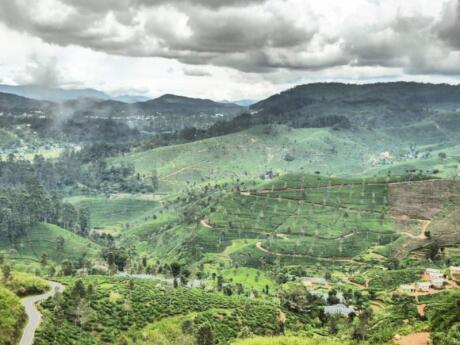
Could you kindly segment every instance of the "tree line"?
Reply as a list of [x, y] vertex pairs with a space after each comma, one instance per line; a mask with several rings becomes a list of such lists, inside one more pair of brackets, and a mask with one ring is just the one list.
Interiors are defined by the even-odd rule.
[[7, 186], [19, 186], [29, 179], [35, 179], [48, 190], [68, 194], [83, 192], [88, 193], [111, 193], [124, 192], [133, 193], [154, 192], [158, 187], [158, 178], [154, 172], [150, 176], [138, 174], [132, 165], [124, 164], [116, 165], [109, 165], [105, 159], [101, 158], [88, 161], [88, 155], [84, 155], [72, 150], [68, 150], [55, 160], [46, 160], [42, 155], [36, 155], [32, 161], [26, 159], [18, 158], [11, 153], [5, 160], [0, 159], [0, 185]]
[[31, 178], [26, 180], [23, 184], [18, 186], [0, 189], [0, 237], [8, 240], [9, 242], [14, 243], [17, 238], [27, 233], [31, 226], [37, 223], [42, 222], [54, 224], [75, 232], [86, 237], [90, 229], [90, 213], [88, 209], [84, 208], [77, 208], [70, 204], [63, 201], [61, 197], [57, 194], [46, 191], [37, 179]]

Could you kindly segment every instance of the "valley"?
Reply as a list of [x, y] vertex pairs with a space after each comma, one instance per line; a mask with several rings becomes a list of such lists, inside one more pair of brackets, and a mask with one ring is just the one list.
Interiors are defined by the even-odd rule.
[[[0, 344], [119, 345], [263, 345], [414, 344], [453, 345], [458, 338], [460, 259], [460, 97], [459, 87], [410, 83], [355, 85], [322, 83], [297, 87], [247, 107], [170, 95], [135, 103], [123, 103], [107, 99], [75, 99], [60, 101], [70, 116], [57, 125], [53, 117], [62, 118], [55, 100], [18, 98], [9, 94], [0, 94], [0, 268]], [[160, 122], [132, 119], [140, 110], [159, 113]], [[22, 298], [39, 303], [27, 304], [25, 309], [20, 305]], [[26, 327], [28, 315], [35, 326]], [[49, 118], [38, 111], [49, 112]]]

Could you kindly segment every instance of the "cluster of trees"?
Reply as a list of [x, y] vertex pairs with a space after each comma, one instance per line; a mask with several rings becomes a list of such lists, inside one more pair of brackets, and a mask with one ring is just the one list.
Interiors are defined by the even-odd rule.
[[316, 116], [293, 112], [295, 113], [271, 114], [252, 114], [244, 113], [228, 121], [220, 121], [205, 129], [201, 129], [193, 127], [189, 127], [173, 133], [165, 133], [159, 134], [145, 141], [141, 145], [142, 149], [150, 149], [200, 140], [238, 132], [258, 125], [265, 125], [284, 124], [296, 128], [319, 128], [330, 127], [336, 130], [347, 129], [351, 128], [351, 123], [347, 117], [339, 115], [332, 115]]
[[61, 198], [55, 193], [48, 193], [39, 183], [36, 178], [26, 179], [23, 185], [7, 188], [0, 189], [0, 238], [5, 238], [12, 242], [18, 237], [27, 233], [27, 230], [33, 225], [39, 222], [45, 222], [55, 224], [83, 235], [87, 235], [90, 228], [90, 214], [89, 210], [84, 208], [78, 209], [68, 203], [63, 202]]
[[0, 160], [0, 185], [9, 186], [23, 185], [25, 180], [36, 178], [47, 190], [68, 193], [75, 191], [91, 192], [91, 191], [108, 193], [117, 192], [154, 192], [158, 187], [158, 179], [155, 173], [150, 176], [137, 174], [132, 165], [111, 166], [103, 159], [96, 159], [97, 155], [107, 155], [103, 145], [100, 153], [96, 149], [80, 153], [73, 151], [67, 151], [58, 160], [45, 160], [43, 156], [37, 154], [32, 161], [17, 158], [10, 154], [6, 160]]
[[456, 291], [444, 297], [442, 301], [433, 307], [431, 322], [431, 327], [433, 343], [435, 345], [455, 345], [460, 343], [460, 293]]

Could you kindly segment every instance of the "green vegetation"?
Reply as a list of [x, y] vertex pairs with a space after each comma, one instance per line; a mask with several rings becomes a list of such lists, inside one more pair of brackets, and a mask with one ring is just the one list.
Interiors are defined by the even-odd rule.
[[15, 344], [18, 342], [21, 335], [21, 329], [25, 322], [26, 318], [24, 311], [19, 299], [16, 295], [0, 285], [0, 344], [11, 345]]
[[[231, 297], [198, 289], [182, 288], [175, 289], [160, 287], [153, 281], [134, 279], [128, 280], [120, 278], [98, 277], [92, 276], [83, 280], [67, 279], [62, 281], [69, 285], [60, 299], [50, 300], [43, 304], [47, 319], [36, 340], [37, 344], [47, 344], [53, 339], [62, 344], [74, 344], [77, 338], [81, 344], [98, 344], [106, 342], [114, 342], [122, 336], [133, 338], [142, 337], [143, 330], [137, 335], [127, 331], [131, 329], [142, 330], [145, 326], [147, 334], [161, 333], [163, 327], [173, 327], [170, 323], [177, 324], [178, 319], [167, 319], [172, 316], [183, 315], [184, 319], [191, 320], [190, 333], [197, 337], [203, 325], [210, 325], [216, 344], [226, 344], [237, 336], [243, 327], [253, 334], [270, 335], [277, 334], [277, 307], [273, 302], [258, 300], [250, 300], [243, 297]], [[74, 307], [84, 311], [84, 316], [72, 312]]]
[[350, 342], [341, 340], [331, 340], [331, 339], [315, 337], [316, 338], [308, 337], [297, 337], [287, 336], [283, 337], [258, 337], [236, 341], [231, 345], [347, 345], [351, 344]]
[[28, 274], [17, 272], [13, 272], [8, 280], [3, 280], [3, 286], [14, 293], [19, 296], [26, 296], [31, 295], [40, 294], [48, 290], [48, 283], [44, 279]]
[[131, 226], [134, 222], [138, 221], [142, 223], [152, 216], [158, 206], [158, 202], [148, 199], [148, 196], [122, 195], [116, 195], [109, 198], [101, 196], [96, 197], [86, 196], [70, 197], [65, 200], [79, 208], [85, 208], [91, 210], [91, 223], [93, 227], [103, 229], [114, 229], [123, 228], [126, 224]]
[[405, 270], [379, 271], [373, 271], [368, 275], [370, 276], [369, 287], [373, 289], [382, 290], [394, 290], [402, 284], [408, 284], [413, 283], [419, 280], [423, 271], [422, 269], [403, 269]]
[[[213, 102], [167, 95], [156, 101], [133, 106], [144, 114], [154, 103], [170, 115], [127, 122], [117, 116], [117, 121], [104, 112], [115, 109], [121, 115], [127, 108], [122, 104], [85, 101], [80, 110], [58, 128], [50, 127], [51, 118], [20, 115], [34, 110], [38, 103], [0, 95], [0, 107], [9, 107], [0, 122], [0, 181], [0, 254], [2, 269], [0, 293], [0, 344], [14, 345], [25, 319], [17, 297], [43, 292], [49, 287], [45, 279], [61, 281], [67, 289], [42, 303], [43, 322], [36, 335], [36, 344], [85, 345], [111, 344], [118, 345], [314, 345], [391, 344], [396, 333], [403, 336], [422, 331], [430, 331], [435, 345], [457, 345], [459, 336], [458, 291], [450, 281], [446, 289], [415, 296], [396, 291], [401, 284], [414, 284], [426, 267], [438, 267], [446, 272], [449, 266], [460, 264], [458, 225], [460, 221], [459, 142], [458, 91], [448, 86], [427, 87], [423, 85], [395, 83], [388, 87], [380, 85], [346, 87], [339, 84], [299, 87], [254, 105], [251, 114], [239, 114], [240, 109], [230, 105], [224, 121], [220, 121]], [[39, 103], [41, 113], [54, 110], [54, 105]], [[208, 112], [210, 106], [214, 114], [194, 114], [193, 108]], [[88, 118], [85, 108], [93, 112], [103, 118]], [[16, 272], [33, 272], [41, 278]], [[181, 103], [180, 115], [173, 111]], [[189, 115], [185, 129], [183, 114]]]
[[76, 261], [80, 259], [94, 259], [98, 256], [100, 249], [99, 245], [74, 233], [61, 228], [55, 225], [40, 223], [31, 227], [28, 231], [26, 235], [18, 237], [15, 241], [13, 247], [9, 242], [0, 241], [0, 251], [13, 265], [16, 270], [27, 271], [32, 272], [36, 269], [46, 268], [47, 265], [43, 265], [43, 259], [45, 256], [49, 264], [58, 263], [65, 259]]
[[431, 318], [431, 327], [433, 343], [435, 345], [454, 345], [459, 343], [460, 339], [460, 294], [458, 290], [445, 296], [429, 310]]

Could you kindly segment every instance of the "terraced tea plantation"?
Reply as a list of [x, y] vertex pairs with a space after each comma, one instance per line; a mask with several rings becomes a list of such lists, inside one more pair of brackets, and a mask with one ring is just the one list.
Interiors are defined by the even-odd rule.
[[[402, 235], [396, 231], [389, 204], [389, 184], [401, 181], [402, 178], [338, 179], [298, 174], [281, 177], [251, 190], [228, 193], [220, 200], [206, 209], [199, 234], [203, 247], [212, 248], [212, 242], [227, 243], [233, 240], [244, 238], [258, 240], [255, 246], [258, 252], [266, 256], [299, 262], [299, 258], [324, 260], [331, 259], [348, 260], [365, 252], [375, 246], [380, 248], [398, 239]], [[255, 249], [247, 246], [242, 249], [243, 253], [237, 253], [233, 255], [252, 257]]]
[[[273, 301], [253, 300], [238, 296], [231, 297], [196, 289], [161, 287], [156, 281], [92, 276], [81, 280], [73, 278], [61, 279], [67, 286], [62, 298], [44, 303], [43, 308], [47, 316], [45, 326], [38, 332], [36, 344], [43, 345], [52, 343], [61, 344], [75, 344], [76, 340], [81, 344], [104, 344], [108, 343], [125, 344], [123, 338], [131, 344], [149, 344], [148, 340], [150, 336], [167, 336], [170, 341], [173, 334], [183, 337], [188, 334], [192, 335], [204, 325], [209, 325], [214, 331], [214, 344], [227, 344], [238, 336], [241, 329], [246, 329], [251, 333], [259, 335], [274, 335], [279, 334], [277, 319], [278, 307]], [[88, 317], [82, 318], [70, 312], [72, 306], [81, 309]], [[294, 315], [288, 314], [288, 324], [294, 323], [298, 318]]]

